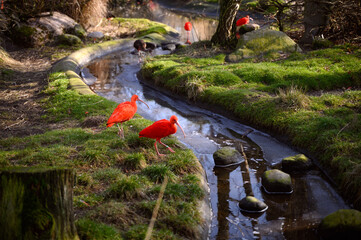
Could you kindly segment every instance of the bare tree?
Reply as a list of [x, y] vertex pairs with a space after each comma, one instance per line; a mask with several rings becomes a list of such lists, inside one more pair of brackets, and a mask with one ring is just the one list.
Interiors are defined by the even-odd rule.
[[216, 31], [212, 37], [211, 42], [214, 44], [219, 45], [225, 47], [233, 47], [236, 41], [235, 34], [235, 18], [240, 5], [241, 0], [220, 0], [220, 7], [219, 22]]

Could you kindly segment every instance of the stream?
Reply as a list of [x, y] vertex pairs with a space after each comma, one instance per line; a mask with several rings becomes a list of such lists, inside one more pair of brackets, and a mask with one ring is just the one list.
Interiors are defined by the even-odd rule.
[[[145, 118], [152, 120], [169, 119], [171, 115], [176, 115], [187, 136], [185, 139], [180, 131], [175, 134], [180, 141], [194, 152], [205, 170], [210, 190], [210, 203], [212, 210], [212, 216], [209, 239], [319, 239], [316, 230], [317, 226], [323, 217], [339, 209], [350, 208], [331, 185], [316, 166], [306, 173], [292, 176], [294, 192], [289, 195], [270, 195], [264, 192], [261, 187], [261, 177], [263, 172], [280, 163], [283, 158], [299, 154], [299, 152], [280, 142], [271, 136], [262, 132], [204, 109], [195, 106], [158, 91], [150, 86], [142, 83], [138, 78], [140, 67], [137, 55], [129, 54], [134, 49], [130, 47], [121, 51], [96, 60], [91, 63], [81, 71], [84, 79], [98, 95], [117, 102], [129, 101], [132, 95], [136, 94], [149, 105], [150, 109], [146, 108], [143, 104], [138, 104], [138, 113]], [[250, 170], [248, 176], [244, 163], [227, 169], [214, 167], [213, 153], [218, 149], [225, 146], [230, 146], [238, 149], [242, 145], [248, 160]], [[265, 202], [269, 207], [267, 211], [257, 214], [252, 214], [241, 212], [238, 206], [239, 201], [246, 196], [244, 188], [244, 183], [250, 183], [255, 197]], [[203, 20], [199, 26], [193, 17], [192, 22], [198, 32], [193, 34], [199, 39], [209, 39], [209, 32], [215, 31], [214, 20]], [[189, 18], [182, 16], [176, 19], [177, 14], [166, 10], [162, 10], [163, 15], [172, 16], [164, 19], [172, 19], [172, 24], [164, 20], [163, 22], [179, 30]], [[170, 53], [157, 48], [153, 55]], [[251, 131], [247, 136], [241, 136]], [[208, 33], [207, 37], [201, 32]], [[160, 147], [161, 152], [166, 150]], [[156, 14], [161, 18], [162, 14]], [[180, 31], [182, 36], [186, 35]]]

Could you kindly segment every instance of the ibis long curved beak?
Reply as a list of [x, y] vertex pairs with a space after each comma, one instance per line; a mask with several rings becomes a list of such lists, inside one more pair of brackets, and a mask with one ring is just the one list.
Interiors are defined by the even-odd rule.
[[137, 100], [138, 100], [145, 104], [148, 108], [149, 109], [150, 109], [148, 105], [142, 100], [138, 98]]
[[185, 133], [183, 129], [178, 122], [179, 121], [174, 122], [179, 126], [184, 135], [184, 139], [186, 137]]

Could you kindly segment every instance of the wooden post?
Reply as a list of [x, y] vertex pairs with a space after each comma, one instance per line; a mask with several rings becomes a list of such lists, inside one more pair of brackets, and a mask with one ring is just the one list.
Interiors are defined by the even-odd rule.
[[27, 168], [14, 168], [0, 169], [0, 239], [4, 240], [23, 239], [57, 239], [62, 240], [64, 239], [79, 240], [74, 223], [72, 190], [74, 185], [75, 176], [73, 169], [60, 168]]

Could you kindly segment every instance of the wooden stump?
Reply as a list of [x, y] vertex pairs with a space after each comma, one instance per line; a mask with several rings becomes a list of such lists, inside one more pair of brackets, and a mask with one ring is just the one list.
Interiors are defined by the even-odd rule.
[[0, 239], [4, 240], [23, 239], [79, 239], [76, 230], [74, 223], [73, 204], [72, 191], [74, 184], [75, 177], [73, 169], [39, 168], [9, 168], [5, 169], [0, 169]]

